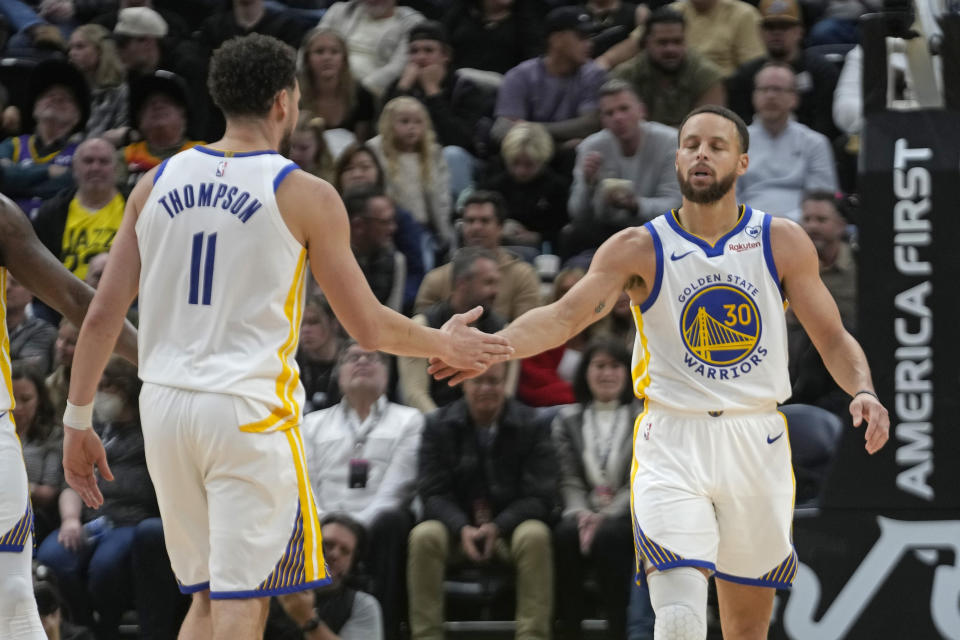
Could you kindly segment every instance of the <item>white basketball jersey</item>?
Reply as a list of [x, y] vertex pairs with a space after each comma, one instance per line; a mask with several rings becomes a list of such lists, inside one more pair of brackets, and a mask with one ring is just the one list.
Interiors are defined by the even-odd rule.
[[0, 377], [2, 377], [2, 384], [0, 384], [0, 414], [12, 410], [14, 405], [14, 400], [12, 388], [11, 362], [10, 353], [10, 343], [6, 320], [6, 301], [7, 271], [4, 267], [0, 267]]
[[298, 345], [306, 275], [306, 250], [291, 234], [281, 216], [275, 200], [275, 189], [296, 165], [276, 152], [226, 153], [198, 146], [167, 159], [156, 173], [153, 187], [136, 224], [141, 261], [139, 317], [139, 373], [145, 382], [198, 391], [232, 394], [247, 399], [246, 410], [238, 418], [243, 430], [272, 431], [298, 425], [304, 394], [295, 357]]
[[787, 398], [791, 392], [787, 367], [787, 345], [783, 295], [770, 244], [770, 215], [741, 204], [741, 216], [735, 227], [713, 245], [683, 229], [673, 210], [645, 224], [651, 234], [656, 254], [656, 277], [647, 301], [633, 309], [637, 330], [632, 367], [635, 394], [680, 411], [719, 411], [768, 407]]

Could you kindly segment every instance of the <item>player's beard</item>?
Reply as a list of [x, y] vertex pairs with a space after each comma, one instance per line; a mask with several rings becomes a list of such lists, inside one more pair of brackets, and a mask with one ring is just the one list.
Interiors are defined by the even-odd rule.
[[297, 120], [292, 118], [291, 121], [286, 127], [284, 131], [278, 147], [278, 151], [288, 154], [289, 152], [292, 135], [296, 128]]
[[694, 188], [681, 172], [678, 168], [677, 171], [677, 176], [680, 186], [682, 195], [688, 200], [693, 203], [702, 204], [711, 204], [720, 200], [732, 189], [737, 177], [735, 169], [727, 175], [705, 188], [701, 189]]

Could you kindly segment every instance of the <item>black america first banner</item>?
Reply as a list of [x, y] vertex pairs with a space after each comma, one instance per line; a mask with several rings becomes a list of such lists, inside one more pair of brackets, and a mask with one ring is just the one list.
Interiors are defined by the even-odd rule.
[[870, 361], [878, 394], [890, 412], [892, 437], [884, 449], [873, 457], [865, 454], [862, 428], [845, 430], [819, 509], [795, 520], [794, 536], [801, 564], [793, 591], [779, 597], [772, 637], [819, 640], [960, 638], [960, 112], [946, 110], [884, 111], [868, 115], [863, 137], [859, 189], [861, 196], [859, 271], [859, 336]]

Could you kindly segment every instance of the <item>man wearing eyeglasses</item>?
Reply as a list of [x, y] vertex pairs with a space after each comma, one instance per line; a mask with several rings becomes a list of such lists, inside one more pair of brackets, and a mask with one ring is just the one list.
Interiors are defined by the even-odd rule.
[[377, 351], [367, 351], [350, 339], [341, 350], [335, 371], [343, 398], [338, 405], [306, 415], [303, 424], [303, 436], [308, 469], [318, 509], [321, 513], [346, 512], [363, 525], [368, 535], [366, 565], [374, 579], [370, 590], [380, 601], [383, 613], [385, 638], [399, 638], [402, 607], [407, 536], [413, 524], [413, 517], [408, 509], [416, 475], [417, 453], [425, 418], [418, 410], [387, 401], [386, 394], [389, 377], [389, 357]]
[[748, 128], [751, 142], [751, 162], [746, 172], [737, 183], [737, 202], [748, 202], [757, 209], [798, 222], [800, 218], [803, 194], [815, 190], [837, 191], [838, 186], [833, 154], [829, 140], [823, 135], [794, 120], [793, 113], [797, 105], [796, 77], [791, 67], [786, 63], [772, 61], [765, 64], [756, 75], [753, 99], [756, 116]]
[[833, 139], [838, 133], [833, 121], [831, 107], [840, 69], [815, 50], [803, 49], [804, 31], [801, 10], [796, 0], [761, 0], [758, 6], [762, 19], [760, 32], [766, 51], [766, 56], [743, 63], [727, 81], [728, 106], [748, 123], [754, 118], [754, 109], [751, 98], [754, 86], [754, 76], [767, 61], [774, 60], [789, 63], [796, 75], [798, 104], [795, 110], [795, 116], [797, 121]]

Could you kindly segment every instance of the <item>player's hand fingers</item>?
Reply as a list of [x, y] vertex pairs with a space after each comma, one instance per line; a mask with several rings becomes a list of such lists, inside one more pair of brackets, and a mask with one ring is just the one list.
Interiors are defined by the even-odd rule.
[[437, 380], [442, 380], [455, 374], [458, 370], [442, 362], [435, 363], [436, 364], [429, 366], [427, 372]]
[[868, 426], [865, 434], [867, 451], [872, 454], [881, 449], [885, 444], [889, 437], [889, 416], [887, 411], [881, 404], [874, 402], [867, 407], [867, 413], [866, 418], [868, 422]]
[[101, 445], [100, 449], [99, 456], [96, 462], [97, 469], [102, 477], [109, 481], [113, 481], [114, 477], [108, 463], [105, 451]]
[[99, 507], [101, 503], [98, 499], [99, 491], [96, 486], [95, 480], [92, 474], [81, 476], [75, 473], [68, 473], [66, 478], [68, 483], [77, 493], [88, 507], [95, 509]]
[[863, 401], [857, 396], [855, 396], [849, 406], [849, 410], [852, 417], [853, 425], [855, 427], [859, 427], [863, 419]]
[[471, 379], [481, 374], [484, 370], [483, 368], [476, 370], [467, 370], [459, 371], [448, 383], [449, 386], [455, 386], [468, 379]]
[[482, 315], [484, 310], [482, 306], [479, 305], [464, 313], [455, 315], [451, 320], [456, 319], [462, 324], [467, 325], [479, 319]]

